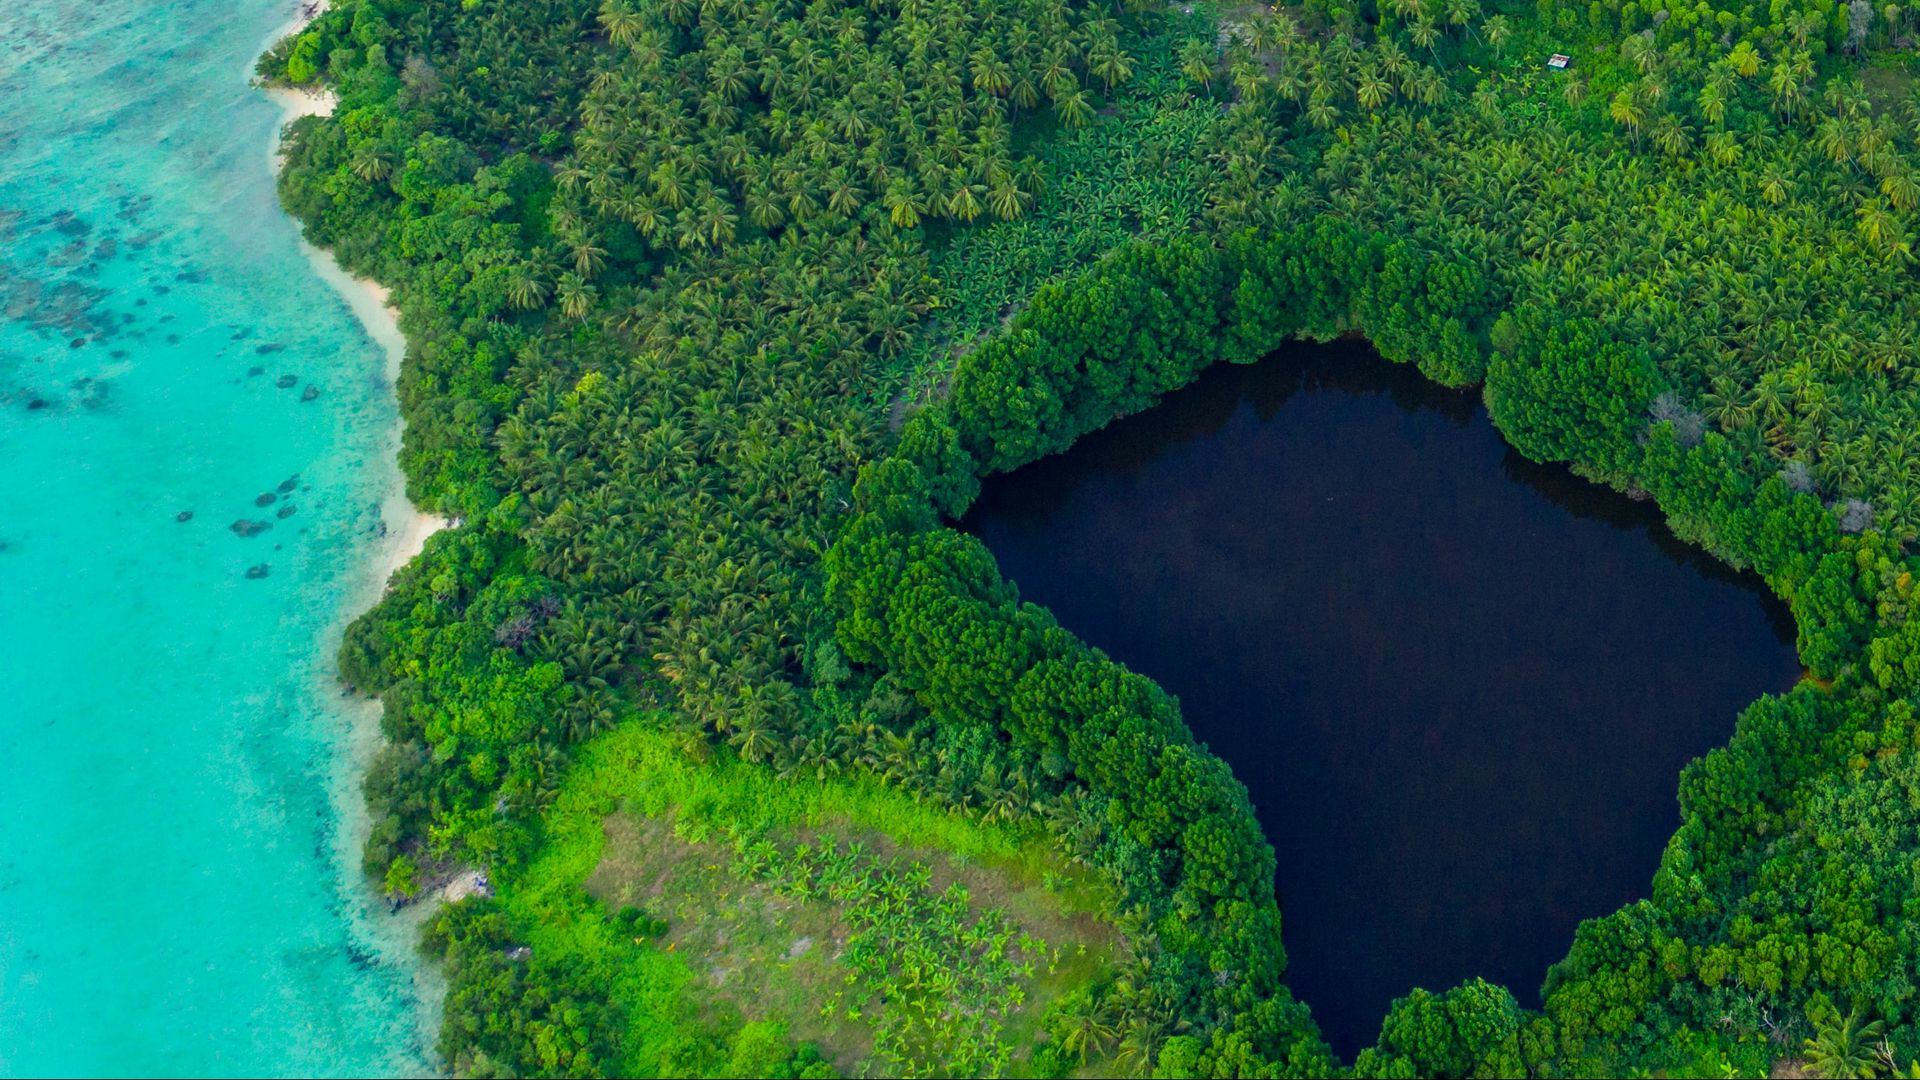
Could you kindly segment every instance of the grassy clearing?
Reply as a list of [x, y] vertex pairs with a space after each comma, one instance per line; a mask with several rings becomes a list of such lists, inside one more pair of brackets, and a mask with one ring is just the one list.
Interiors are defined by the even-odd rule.
[[[1103, 917], [1108, 896], [1100, 881], [1064, 863], [1031, 825], [987, 824], [930, 807], [866, 778], [781, 779], [672, 732], [637, 723], [605, 736], [583, 752], [547, 816], [548, 842], [537, 861], [502, 885], [501, 902], [527, 930], [528, 943], [538, 954], [591, 957], [607, 977], [626, 1022], [623, 1060], [630, 1072], [715, 1070], [731, 1032], [777, 1030], [797, 1045], [812, 1044], [841, 1074], [1026, 1073], [1049, 1005], [1112, 969], [1123, 943]], [[666, 925], [656, 937], [632, 928], [641, 913]], [[693, 1030], [718, 1050], [694, 1054]]]

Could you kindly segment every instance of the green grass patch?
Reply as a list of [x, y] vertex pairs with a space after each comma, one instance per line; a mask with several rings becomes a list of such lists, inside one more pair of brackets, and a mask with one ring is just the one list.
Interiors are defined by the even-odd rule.
[[[666, 930], [651, 947], [691, 974], [686, 988], [705, 1025], [724, 1030], [750, 1023], [774, 1024], [800, 1043], [812, 1044], [844, 1074], [1025, 1074], [1033, 1071], [1046, 1011], [1060, 997], [1109, 973], [1122, 944], [1102, 914], [1111, 903], [1105, 886], [1085, 871], [1065, 864], [1035, 827], [985, 823], [928, 806], [864, 776], [794, 781], [722, 756], [701, 760], [706, 746], [657, 729], [631, 726], [596, 743], [555, 808], [604, 817], [599, 843], [568, 840], [553, 847], [597, 851], [598, 861], [584, 885], [609, 910], [664, 921]], [[589, 790], [624, 793], [624, 808], [587, 796]]]
[[[546, 841], [534, 862], [497, 880], [497, 896], [449, 915], [446, 934], [467, 943], [454, 960], [500, 985], [552, 987], [538, 1003], [515, 997], [515, 1044], [533, 1047], [533, 1058], [504, 1062], [488, 1058], [486, 1024], [507, 1013], [484, 980], [455, 974], [454, 983], [478, 988], [452, 1001], [455, 1066], [482, 1073], [490, 1063], [527, 1071], [683, 1075], [824, 1075], [828, 1067], [847, 1075], [1026, 1074], [1056, 1070], [1055, 1058], [1034, 1059], [1050, 1005], [1115, 970], [1124, 944], [1106, 916], [1112, 900], [1103, 881], [1063, 861], [1034, 823], [987, 823], [922, 803], [863, 774], [815, 780], [787, 778], [712, 752], [703, 741], [642, 721], [607, 734], [582, 750], [544, 818]], [[564, 987], [604, 986], [609, 1007], [605, 1017], [573, 1006]], [[618, 1061], [590, 1063], [581, 1050], [610, 1034]]]

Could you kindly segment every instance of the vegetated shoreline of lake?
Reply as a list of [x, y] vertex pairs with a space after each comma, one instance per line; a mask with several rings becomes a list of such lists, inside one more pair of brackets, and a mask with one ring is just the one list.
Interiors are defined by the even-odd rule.
[[[1188, 728], [1244, 782], [1278, 862], [1277, 888], [1288, 955], [1287, 981], [1343, 1058], [1370, 1045], [1391, 1002], [1418, 987], [1436, 993], [1478, 976], [1507, 986], [1526, 1008], [1581, 924], [1644, 896], [1679, 819], [1672, 792], [1686, 763], [1722, 745], [1753, 694], [1785, 693], [1804, 676], [1787, 604], [1761, 580], [1676, 537], [1657, 507], [1561, 466], [1528, 462], [1492, 424], [1478, 389], [1447, 389], [1353, 334], [1333, 343], [1295, 342], [1250, 365], [1216, 365], [1150, 408], [1083, 436], [1067, 449], [988, 479], [960, 526], [980, 539], [1022, 599], [1045, 607], [1072, 633], [1178, 696]], [[1690, 662], [1714, 674], [1688, 680]]]

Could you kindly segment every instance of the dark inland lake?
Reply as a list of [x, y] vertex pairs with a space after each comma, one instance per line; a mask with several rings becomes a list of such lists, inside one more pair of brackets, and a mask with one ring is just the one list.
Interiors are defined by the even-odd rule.
[[1049, 607], [1064, 626], [1179, 697], [1187, 723], [1244, 781], [1276, 855], [1290, 984], [1343, 1055], [1372, 1043], [1391, 1000], [1418, 986], [1438, 992], [1477, 975], [1509, 986], [1523, 1005], [1536, 1006], [1546, 969], [1568, 952], [1577, 924], [1646, 895], [1665, 844], [1679, 822], [1676, 792], [1682, 765], [1729, 740], [1737, 713], [1762, 693], [1786, 691], [1799, 677], [1789, 614], [1754, 577], [1737, 574], [1671, 535], [1652, 506], [1518, 456], [1494, 430], [1475, 393], [1448, 391], [1354, 343], [1293, 346], [1252, 366], [1217, 366], [1155, 408], [1086, 437], [1065, 453], [990, 480], [962, 525], [985, 542], [1024, 598]]

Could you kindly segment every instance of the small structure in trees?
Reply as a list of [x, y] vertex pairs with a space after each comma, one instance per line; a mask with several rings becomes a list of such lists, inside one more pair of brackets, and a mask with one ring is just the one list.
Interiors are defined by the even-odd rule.
[[1548, 68], [1554, 70], [1565, 70], [1570, 66], [1571, 58], [1568, 54], [1556, 53], [1550, 56], [1547, 62]]

